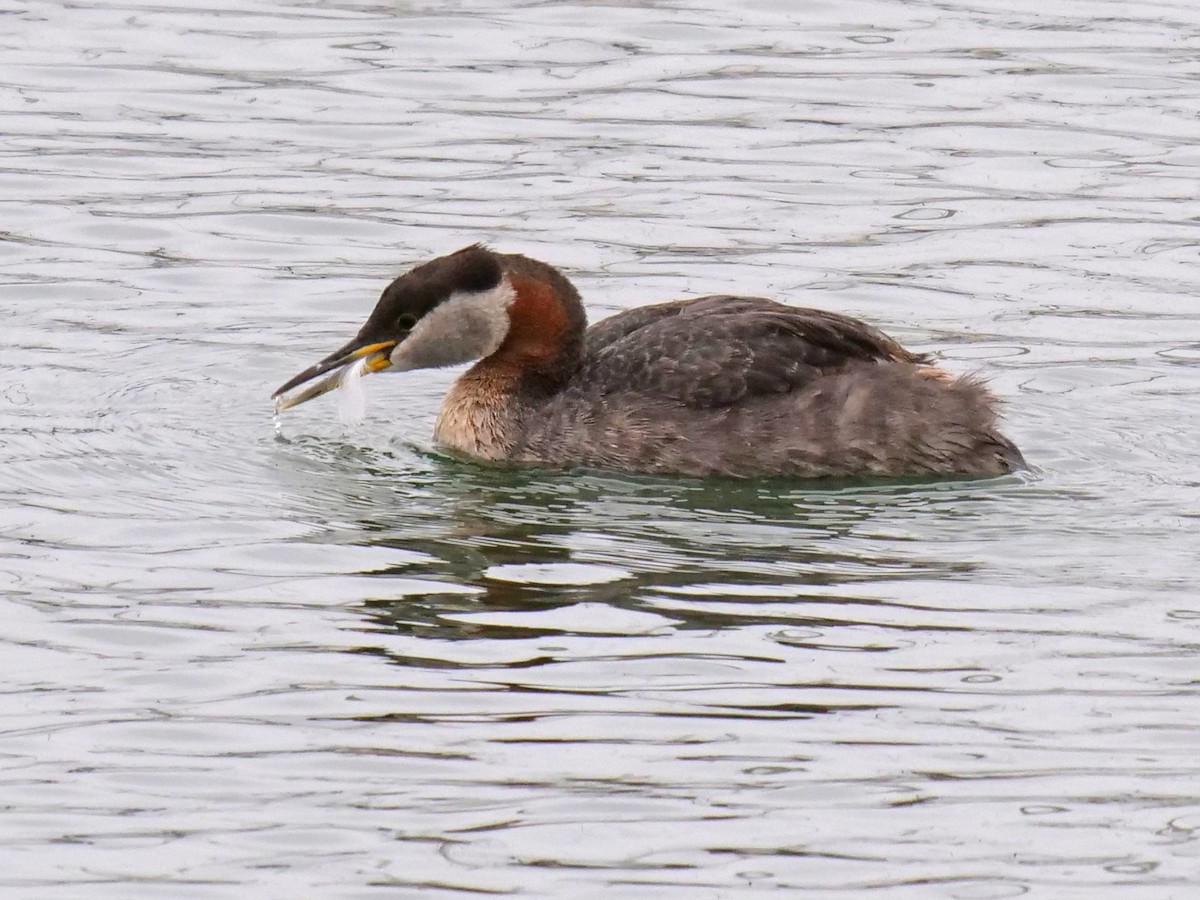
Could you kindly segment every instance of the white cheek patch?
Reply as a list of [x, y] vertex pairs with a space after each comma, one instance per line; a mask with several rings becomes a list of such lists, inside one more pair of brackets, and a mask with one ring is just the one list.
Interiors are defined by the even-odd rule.
[[415, 326], [409, 336], [394, 349], [390, 358], [393, 367], [401, 371], [449, 366], [482, 358], [494, 353], [503, 341], [509, 327], [508, 308], [515, 293], [506, 275], [494, 288], [479, 292], [455, 292], [424, 316]]
[[364, 357], [348, 367], [341, 377], [339, 384], [339, 400], [338, 409], [339, 419], [344, 426], [352, 426], [360, 424], [365, 417], [366, 407], [365, 395], [361, 382], [364, 372], [369, 361], [369, 357]]

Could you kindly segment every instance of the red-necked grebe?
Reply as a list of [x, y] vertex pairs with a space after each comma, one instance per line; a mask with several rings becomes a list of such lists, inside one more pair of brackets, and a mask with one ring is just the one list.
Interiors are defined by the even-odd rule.
[[[975, 377], [954, 377], [869, 325], [847, 316], [750, 297], [710, 296], [630, 309], [588, 327], [578, 292], [556, 268], [521, 255], [496, 253], [478, 244], [415, 267], [390, 283], [356, 338], [274, 392], [282, 410], [334, 389], [352, 364], [367, 372], [429, 368], [479, 360], [456, 381], [444, 400], [433, 434], [439, 444], [476, 458], [560, 467], [581, 466], [660, 474], [817, 477], [844, 476], [1000, 475], [1025, 466], [1020, 452], [997, 428], [997, 400]], [[320, 376], [325, 378], [289, 398], [281, 395]]]

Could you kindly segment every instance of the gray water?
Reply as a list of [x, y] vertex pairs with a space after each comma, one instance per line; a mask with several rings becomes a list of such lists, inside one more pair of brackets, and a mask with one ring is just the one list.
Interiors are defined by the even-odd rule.
[[[1200, 538], [1200, 300], [1200, 10], [1193, 3], [1086, 0], [543, 2], [29, 2], [0, 5], [0, 896], [18, 898], [745, 898], [775, 892], [802, 898], [1189, 898], [1200, 896]], [[452, 371], [371, 377], [367, 422], [342, 426], [334, 397], [311, 402], [272, 428], [270, 390], [350, 337], [388, 280], [413, 263], [482, 240], [563, 266], [598, 316], [643, 303], [717, 291], [761, 294], [863, 316], [957, 371], [980, 371], [1008, 405], [1008, 430], [1036, 468], [1031, 475], [971, 483], [872, 485], [714, 482], [490, 469], [444, 458], [430, 444], [431, 423]]]

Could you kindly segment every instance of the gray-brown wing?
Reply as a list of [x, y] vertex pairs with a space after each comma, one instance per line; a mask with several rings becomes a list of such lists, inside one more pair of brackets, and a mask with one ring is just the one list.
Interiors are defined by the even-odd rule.
[[637, 307], [617, 313], [591, 325], [586, 331], [585, 340], [585, 356], [589, 358], [596, 357], [608, 347], [630, 334], [653, 324], [663, 319], [676, 316], [688, 301], [675, 301], [645, 306]]
[[635, 309], [607, 319], [588, 330], [587, 361], [578, 381], [590, 392], [609, 394], [632, 392], [677, 401], [694, 408], [711, 408], [729, 405], [749, 397], [790, 392], [812, 382], [816, 377], [855, 361], [921, 362], [923, 357], [910, 352], [883, 333], [856, 319], [822, 310], [795, 308], [760, 298], [714, 296]]

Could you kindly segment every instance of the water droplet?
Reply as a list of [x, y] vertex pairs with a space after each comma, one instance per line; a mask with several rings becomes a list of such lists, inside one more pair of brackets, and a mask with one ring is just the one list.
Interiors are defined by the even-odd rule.
[[362, 377], [369, 360], [365, 356], [349, 367], [342, 376], [339, 386], [339, 419], [343, 425], [348, 427], [360, 424], [365, 417], [366, 405], [365, 395], [361, 383]]
[[1085, 169], [1117, 168], [1128, 164], [1123, 160], [1107, 158], [1091, 157], [1054, 157], [1043, 161], [1045, 165], [1052, 168]]
[[747, 880], [760, 880], [772, 877], [774, 873], [768, 871], [758, 870], [751, 870], [737, 873], [738, 877]]
[[898, 214], [894, 218], [902, 220], [917, 221], [932, 221], [950, 218], [957, 213], [956, 209], [933, 207], [917, 207]]
[[951, 895], [956, 900], [1001, 900], [1026, 894], [1029, 890], [1028, 885], [1010, 882], [984, 882], [965, 886], [954, 891]]
[[1140, 862], [1116, 863], [1104, 867], [1106, 871], [1116, 874], [1143, 874], [1152, 871], [1158, 867], [1158, 863], [1154, 861], [1144, 861]]
[[777, 632], [771, 635], [772, 639], [780, 643], [798, 646], [807, 646], [813, 642], [824, 637], [824, 632], [808, 629], [789, 628]]
[[1200, 831], [1200, 814], [1188, 815], [1175, 818], [1168, 823], [1168, 829], [1175, 832], [1181, 832], [1190, 834], [1195, 832]]
[[521, 584], [553, 586], [578, 586], [604, 584], [634, 577], [628, 570], [606, 565], [581, 563], [527, 563], [523, 564], [504, 564], [492, 566], [485, 570], [484, 576], [490, 580]]
[[1189, 344], [1156, 351], [1157, 356], [1170, 360], [1188, 363], [1195, 363], [1200, 362], [1200, 344]]

